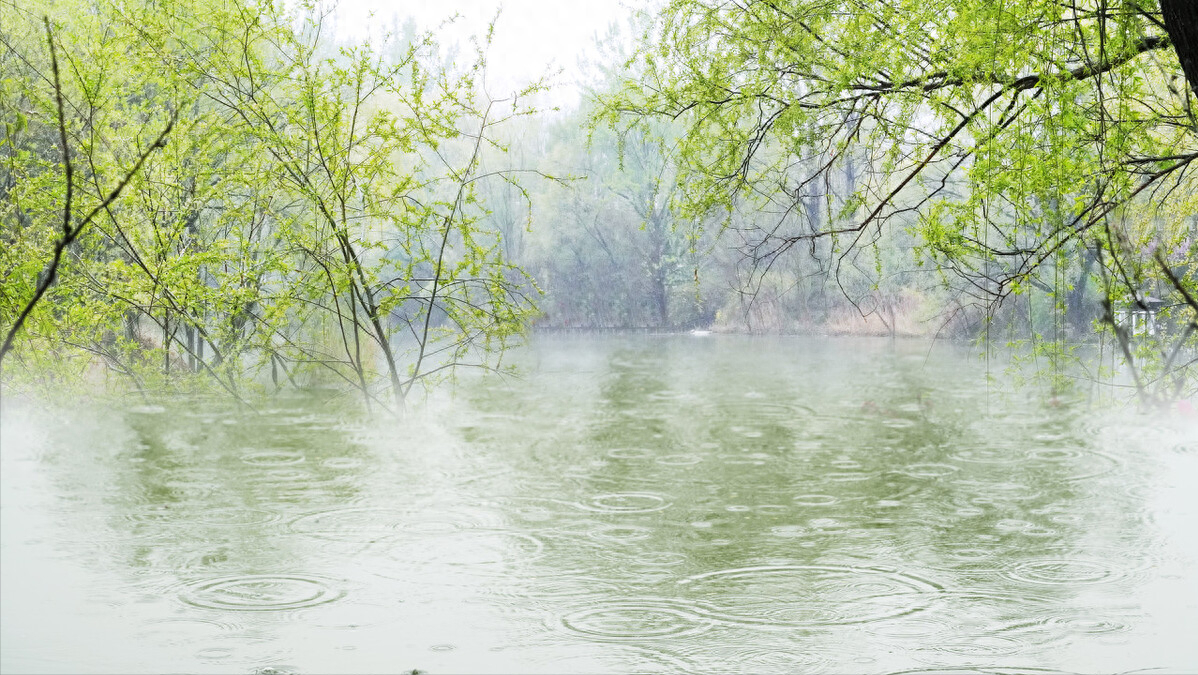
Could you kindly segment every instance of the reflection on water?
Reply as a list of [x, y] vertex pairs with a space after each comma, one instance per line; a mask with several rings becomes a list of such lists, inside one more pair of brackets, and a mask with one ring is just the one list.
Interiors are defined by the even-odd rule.
[[14, 407], [3, 428], [0, 667], [5, 672], [471, 672], [687, 672], [1034, 673], [1198, 670], [1198, 649], [1189, 634], [1198, 621], [1198, 505], [1191, 495], [1198, 476], [1198, 431], [1181, 420], [1053, 408], [987, 387], [982, 365], [946, 345], [778, 338], [541, 338], [522, 354], [523, 380], [467, 380], [452, 399], [435, 400], [403, 426], [364, 422], [317, 398], [292, 401], [258, 415], [230, 413], [214, 403], [48, 412]]

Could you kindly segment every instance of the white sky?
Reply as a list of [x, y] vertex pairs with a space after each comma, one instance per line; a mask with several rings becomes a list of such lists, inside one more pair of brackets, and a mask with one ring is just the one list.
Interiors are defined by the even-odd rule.
[[595, 54], [597, 38], [606, 36], [610, 25], [616, 23], [624, 36], [628, 35], [628, 21], [635, 9], [648, 5], [650, 0], [375, 0], [340, 0], [336, 10], [338, 33], [348, 38], [364, 39], [372, 35], [376, 37], [391, 26], [393, 17], [398, 17], [401, 27], [408, 16], [412, 17], [420, 30], [435, 29], [456, 12], [460, 17], [451, 28], [438, 31], [438, 40], [447, 47], [458, 41], [465, 47], [469, 35], [483, 36], [488, 23], [502, 6], [488, 60], [488, 87], [493, 95], [502, 95], [552, 70], [563, 69], [551, 100], [559, 105], [572, 106], [578, 102], [579, 57]]

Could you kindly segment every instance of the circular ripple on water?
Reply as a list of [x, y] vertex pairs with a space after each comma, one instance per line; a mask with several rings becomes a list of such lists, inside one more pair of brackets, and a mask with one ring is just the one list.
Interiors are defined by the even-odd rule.
[[804, 405], [765, 400], [761, 398], [747, 397], [743, 399], [722, 399], [710, 405], [706, 419], [734, 419], [743, 424], [749, 424], [757, 422], [786, 422], [816, 416], [815, 410]]
[[587, 532], [587, 536], [598, 541], [621, 544], [641, 541], [652, 536], [653, 532], [651, 528], [640, 526], [626, 525], [602, 524]]
[[344, 592], [332, 588], [329, 581], [316, 577], [301, 575], [244, 575], [205, 580], [191, 585], [180, 596], [182, 601], [196, 607], [232, 611], [276, 611], [300, 609], [333, 602], [344, 596]]
[[956, 622], [946, 617], [920, 617], [904, 617], [890, 621], [884, 621], [873, 624], [865, 629], [870, 634], [886, 638], [912, 639], [917, 638], [924, 642], [930, 638], [938, 638], [952, 632], [956, 626]]
[[792, 500], [795, 504], [809, 506], [826, 506], [834, 504], [840, 501], [838, 497], [830, 495], [818, 494], [805, 494], [795, 496]]
[[629, 460], [646, 459], [652, 457], [655, 453], [649, 449], [641, 448], [618, 448], [610, 450], [606, 453], [609, 458], [625, 460]]
[[828, 658], [812, 652], [810, 647], [801, 649], [795, 648], [760, 646], [753, 645], [751, 638], [746, 638], [745, 644], [737, 645], [721, 644], [707, 672], [719, 672], [727, 668], [727, 664], [737, 664], [740, 670], [751, 673], [810, 673], [829, 672], [832, 664]]
[[509, 584], [496, 584], [487, 594], [499, 600], [510, 599], [513, 606], [527, 607], [529, 603], [542, 604], [551, 608], [559, 608], [568, 602], [576, 604], [610, 597], [621, 592], [621, 585], [612, 582], [609, 576], [592, 576], [577, 569], [555, 574], [524, 575]]
[[1129, 624], [1087, 615], [1064, 616], [1053, 615], [1037, 619], [1038, 623], [1045, 626], [1058, 629], [1071, 634], [1099, 634], [1123, 632], [1131, 629]]
[[415, 572], [436, 574], [441, 571], [457, 569], [474, 573], [490, 575], [507, 572], [511, 567], [541, 557], [545, 546], [541, 540], [531, 535], [515, 532], [478, 530], [463, 530], [437, 536], [407, 540], [389, 545], [388, 554], [400, 564], [396, 574], [402, 574], [405, 566]]
[[1126, 577], [1127, 571], [1112, 561], [1099, 559], [1077, 558], [1041, 558], [1018, 562], [1001, 571], [1003, 575], [1016, 581], [1044, 585], [1085, 585], [1112, 582]]
[[1006, 448], [983, 447], [961, 450], [951, 455], [951, 459], [964, 462], [993, 465], [1008, 465], [1017, 464], [1023, 461], [1022, 453]]
[[808, 627], [859, 624], [903, 616], [923, 610], [943, 589], [937, 583], [894, 570], [869, 567], [788, 565], [776, 565], [730, 569], [697, 575], [678, 581], [719, 609], [709, 614], [711, 618], [730, 623], [758, 625], [768, 627]]
[[591, 498], [587, 502], [574, 504], [579, 508], [589, 511], [608, 513], [646, 513], [663, 510], [673, 505], [668, 499], [658, 494], [643, 492], [629, 492], [599, 495]]
[[1029, 466], [1050, 466], [1065, 473], [1059, 479], [1069, 481], [1079, 481], [1104, 475], [1112, 471], [1120, 463], [1113, 457], [1093, 450], [1065, 447], [1042, 447], [1029, 449], [1024, 454], [1025, 462], [1030, 462]]
[[261, 466], [272, 467], [293, 465], [305, 462], [305, 455], [301, 452], [279, 451], [259, 451], [245, 454], [241, 456], [241, 462], [255, 466]]
[[690, 466], [698, 464], [704, 461], [704, 456], [696, 453], [677, 453], [659, 457], [654, 461], [658, 464], [666, 466]]
[[410, 514], [397, 510], [367, 507], [350, 507], [307, 514], [291, 521], [289, 528], [296, 533], [330, 540], [357, 542], [367, 542], [394, 535]]
[[966, 666], [962, 667], [940, 667], [922, 668], [892, 672], [888, 675], [1076, 675], [1064, 671], [1035, 667], [1006, 667], [984, 666]]
[[703, 608], [699, 605], [682, 600], [667, 598], [636, 598], [634, 599], [601, 602], [569, 613], [557, 619], [559, 629], [582, 636], [590, 640], [609, 642], [639, 641], [696, 636], [708, 630], [715, 624], [702, 615]]
[[200, 510], [193, 519], [197, 522], [210, 525], [227, 526], [256, 525], [279, 520], [281, 515], [265, 510], [242, 507], [219, 507]]
[[240, 626], [222, 619], [210, 618], [185, 618], [168, 617], [148, 620], [141, 625], [135, 637], [142, 642], [175, 647], [175, 646], [190, 647], [199, 640], [217, 638], [240, 628]]
[[1007, 656], [1022, 650], [1025, 646], [1021, 641], [1010, 637], [983, 634], [938, 641], [934, 646], [930, 647], [927, 651], [935, 653], [943, 653], [961, 656], [984, 657]]
[[407, 532], [435, 535], [450, 532], [466, 530], [498, 527], [504, 523], [494, 509], [461, 507], [443, 508], [429, 505], [411, 513], [399, 524], [399, 528]]
[[636, 554], [635, 560], [638, 564], [653, 567], [672, 567], [686, 563], [690, 558], [684, 553], [661, 551], [659, 552], [647, 551]]
[[953, 465], [940, 463], [918, 463], [907, 466], [899, 472], [905, 475], [918, 478], [938, 478], [945, 477], [959, 471], [959, 467]]
[[255, 632], [218, 636], [210, 646], [200, 648], [195, 653], [196, 658], [215, 664], [219, 664], [224, 670], [232, 672], [234, 663], [242, 667], [259, 665], [269, 667], [265, 664], [278, 664], [286, 658], [286, 651], [271, 637]]

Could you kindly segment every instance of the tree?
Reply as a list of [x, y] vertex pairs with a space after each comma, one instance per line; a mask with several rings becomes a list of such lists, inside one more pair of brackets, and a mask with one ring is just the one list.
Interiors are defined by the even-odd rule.
[[[18, 195], [18, 176], [24, 172], [17, 168], [21, 154], [30, 154], [26, 145], [33, 139], [23, 138], [30, 125], [20, 105], [30, 103], [27, 95], [14, 97], [16, 104], [11, 121], [6, 122], [2, 147], [8, 160], [3, 182], [4, 191], [9, 198], [7, 213], [23, 231], [18, 234], [41, 240], [50, 249], [49, 260], [43, 263], [39, 257], [19, 257], [30, 249], [20, 236], [7, 236], [3, 238], [10, 252], [4, 261], [3, 276], [10, 291], [4, 295], [13, 318], [5, 323], [0, 350], [0, 375], [3, 371], [4, 358], [12, 352], [16, 338], [57, 280], [64, 263], [64, 254], [101, 214], [111, 207], [153, 154], [165, 145], [178, 115], [174, 112], [153, 141], [141, 151], [109, 190], [102, 188], [94, 171], [90, 177], [97, 190], [88, 208], [80, 209], [76, 199], [73, 147], [68, 137], [68, 123], [54, 31], [48, 17], [43, 17], [51, 74], [49, 81], [53, 99], [53, 113], [57, 128], [63, 178], [61, 184], [61, 206], [43, 203], [29, 208]], [[54, 222], [38, 223], [38, 215], [50, 216], [56, 208], [61, 210], [60, 227], [51, 235], [44, 226]], [[40, 271], [35, 275], [29, 273], [40, 265]], [[79, 195], [81, 202], [89, 196]]]
[[[831, 269], [837, 274], [853, 251], [878, 241], [887, 226], [913, 231], [923, 261], [934, 265], [959, 294], [990, 317], [1013, 296], [1046, 290], [1055, 301], [1065, 301], [1086, 255], [1110, 283], [1103, 285], [1105, 324], [1129, 355], [1131, 351], [1116, 319], [1120, 305], [1144, 305], [1153, 283], [1194, 321], [1193, 233], [1198, 191], [1191, 166], [1198, 157], [1198, 120], [1195, 115], [1193, 3], [1143, 0], [995, 3], [982, 0], [937, 0], [932, 2], [776, 0], [673, 0], [648, 22], [628, 69], [645, 74], [604, 100], [606, 121], [626, 127], [649, 117], [681, 119], [688, 128], [678, 154], [684, 170], [685, 202], [691, 214], [760, 210], [780, 214], [773, 223], [757, 231], [749, 249], [759, 271], [767, 271], [799, 243], [828, 240]], [[831, 217], [815, 223], [798, 217], [808, 187], [844, 170], [851, 161], [857, 176], [855, 189]], [[1148, 397], [1166, 396], [1159, 378], [1136, 385]], [[1164, 360], [1178, 345], [1155, 350]]]
[[[524, 274], [503, 258], [502, 234], [486, 225], [479, 189], [488, 181], [516, 181], [516, 173], [497, 159], [486, 173], [479, 166], [484, 148], [502, 154], [495, 135], [504, 124], [535, 111], [516, 102], [539, 88], [539, 83], [501, 99], [485, 92], [485, 41], [462, 66], [445, 59], [431, 36], [410, 34], [403, 45], [336, 45], [329, 42], [324, 15], [308, 4], [288, 12], [267, 2], [99, 2], [80, 12], [64, 12], [54, 32], [74, 58], [63, 86], [50, 86], [49, 68], [31, 37], [29, 10], [0, 3], [0, 60], [6, 121], [15, 118], [3, 143], [5, 206], [0, 218], [6, 248], [0, 263], [6, 282], [0, 305], [0, 323], [11, 337], [27, 318], [39, 326], [11, 344], [32, 381], [42, 366], [73, 370], [79, 380], [101, 364], [148, 393], [215, 385], [238, 398], [266, 386], [344, 384], [388, 410], [398, 411], [417, 385], [433, 383], [462, 367], [495, 367], [495, 354], [520, 335], [532, 307]], [[86, 194], [100, 204], [86, 221], [94, 227], [67, 230], [66, 242], [52, 239], [58, 205]], [[179, 141], [163, 152], [137, 132], [165, 115], [176, 116]], [[28, 260], [58, 259], [62, 252], [68, 284], [34, 286]], [[124, 201], [104, 200], [107, 175], [123, 175]], [[66, 113], [60, 134], [48, 134], [55, 93]], [[61, 136], [63, 163], [46, 140]], [[66, 181], [54, 183], [60, 165], [67, 168]]]
[[523, 260], [546, 293], [544, 323], [560, 327], [589, 328], [670, 328], [710, 322], [711, 310], [699, 295], [698, 272], [706, 263], [693, 223], [678, 219], [671, 202], [676, 189], [675, 169], [666, 152], [669, 131], [667, 125], [620, 139], [606, 129], [586, 129], [588, 110], [584, 108], [542, 127], [538, 135], [528, 134], [524, 142], [543, 148], [543, 166], [554, 174], [576, 176], [565, 189], [557, 186], [534, 195], [538, 206]]

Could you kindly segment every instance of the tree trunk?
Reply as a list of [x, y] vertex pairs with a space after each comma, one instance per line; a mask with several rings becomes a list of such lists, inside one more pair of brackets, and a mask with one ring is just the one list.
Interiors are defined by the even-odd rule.
[[1072, 290], [1067, 294], [1066, 309], [1067, 322], [1075, 335], [1082, 335], [1090, 329], [1093, 318], [1093, 312], [1091, 307], [1085, 304], [1086, 291], [1091, 273], [1096, 259], [1091, 249], [1082, 246], [1079, 252], [1083, 260], [1082, 268]]
[[1163, 20], [1171, 42], [1177, 54], [1184, 73], [1193, 93], [1198, 97], [1198, 3], [1194, 0], [1160, 0]]

